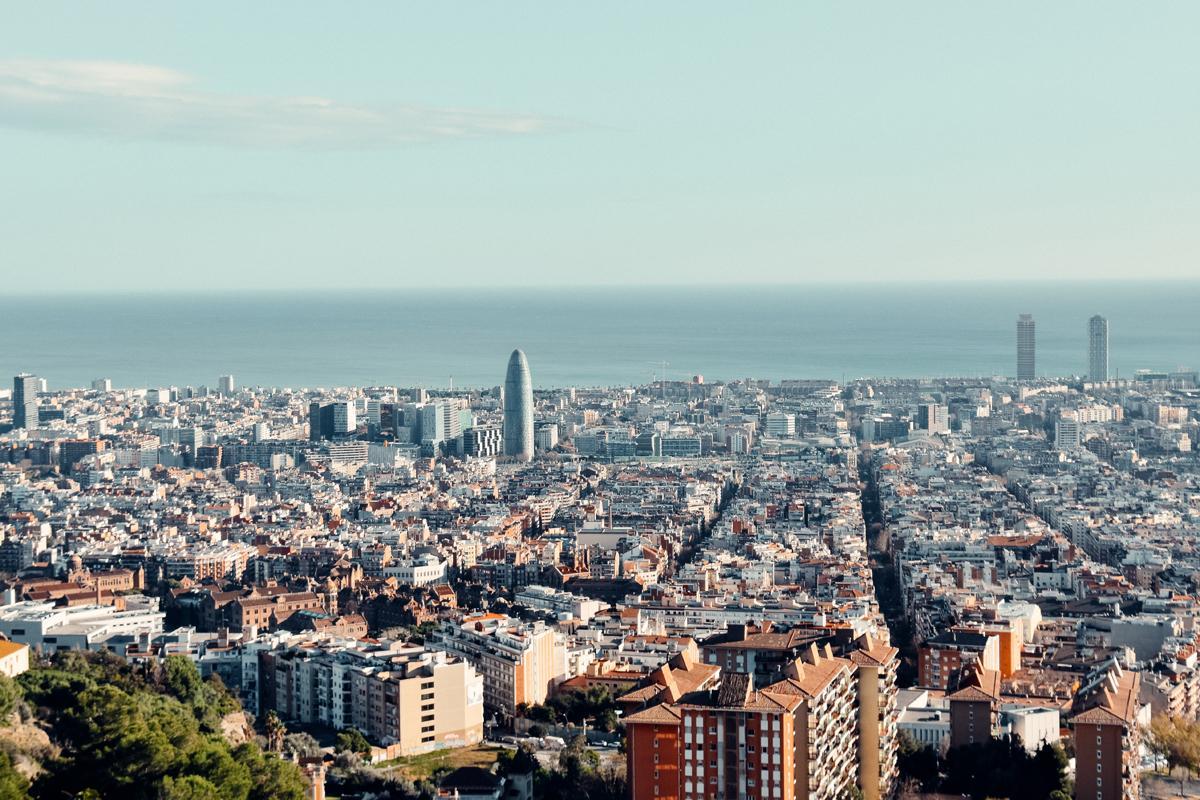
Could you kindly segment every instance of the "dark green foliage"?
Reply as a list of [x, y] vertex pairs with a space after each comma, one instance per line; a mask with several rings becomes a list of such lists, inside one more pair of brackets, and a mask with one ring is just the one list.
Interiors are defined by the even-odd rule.
[[526, 707], [522, 711], [527, 718], [539, 723], [582, 725], [586, 719], [590, 728], [609, 732], [617, 729], [616, 703], [609, 690], [602, 687], [593, 687], [585, 693], [570, 691], [561, 692], [548, 700], [546, 704]]
[[968, 795], [977, 800], [988, 797], [1017, 797], [1038, 800], [1046, 799], [1057, 793], [1070, 794], [1072, 787], [1066, 768], [1069, 761], [1059, 745], [1043, 745], [1032, 757], [1017, 738], [1008, 740], [994, 739], [985, 744], [968, 746], [952, 749], [946, 756], [946, 776], [941, 786], [941, 792]]
[[549, 800], [623, 800], [627, 795], [627, 785], [623, 771], [600, 770], [598, 754], [588, 746], [584, 737], [580, 735], [573, 738], [566, 748], [560, 752], [558, 768], [552, 771], [538, 770], [535, 774], [535, 796]]
[[340, 753], [343, 752], [362, 753], [370, 750], [370, 743], [361, 731], [354, 728], [348, 728], [341, 731], [337, 734], [335, 747], [335, 751]]
[[[295, 765], [264, 754], [257, 746], [246, 744], [233, 748], [215, 732], [223, 715], [238, 706], [219, 682], [204, 681], [188, 659], [169, 657], [162, 668], [133, 666], [105, 656], [82, 656], [76, 653], [57, 658], [52, 667], [32, 669], [18, 679], [21, 687], [63, 753], [45, 764], [30, 793], [33, 798], [87, 797], [126, 798], [133, 800], [302, 800], [306, 794], [303, 777]], [[0, 773], [0, 800], [4, 800], [3, 777]]]
[[21, 687], [11, 678], [6, 675], [0, 674], [0, 726], [7, 725], [10, 717], [17, 707], [22, 697]]
[[936, 791], [939, 781], [938, 760], [936, 751], [931, 747], [923, 746], [905, 732], [901, 732], [899, 737], [898, 760], [898, 769], [902, 781], [915, 781], [925, 793]]
[[499, 757], [497, 761], [501, 774], [525, 774], [534, 772], [539, 768], [539, 764], [531, 749], [525, 746], [512, 750], [505, 750]]
[[12, 761], [8, 754], [0, 749], [0, 800], [22, 800], [28, 797], [29, 782], [14, 768]]

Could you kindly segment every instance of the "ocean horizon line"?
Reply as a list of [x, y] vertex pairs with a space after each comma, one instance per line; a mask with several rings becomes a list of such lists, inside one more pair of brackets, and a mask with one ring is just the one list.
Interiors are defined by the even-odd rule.
[[1200, 277], [1079, 278], [1050, 276], [1007, 279], [989, 277], [940, 279], [812, 279], [791, 282], [775, 281], [751, 282], [741, 281], [688, 283], [598, 283], [518, 285], [508, 284], [460, 286], [442, 285], [339, 287], [304, 286], [288, 287], [251, 286], [243, 287], [151, 287], [96, 289], [55, 288], [48, 290], [9, 290], [1, 299], [70, 297], [209, 296], [234, 296], [257, 295], [273, 297], [300, 296], [329, 296], [341, 299], [364, 294], [474, 294], [556, 293], [578, 291], [664, 291], [700, 293], [736, 291], [750, 293], [763, 290], [829, 288], [894, 290], [907, 288], [927, 290], [932, 287], [954, 288], [959, 287], [1086, 286], [1090, 287], [1188, 285], [1200, 285]]

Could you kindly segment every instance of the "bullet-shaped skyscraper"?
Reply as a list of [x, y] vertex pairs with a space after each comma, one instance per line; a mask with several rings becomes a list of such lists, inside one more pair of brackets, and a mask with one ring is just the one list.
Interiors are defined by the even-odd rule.
[[518, 349], [513, 351], [509, 359], [504, 387], [504, 398], [503, 449], [504, 455], [524, 462], [533, 459], [534, 449], [533, 401], [531, 377], [526, 355]]
[[1036, 376], [1036, 368], [1035, 357], [1036, 349], [1035, 322], [1031, 314], [1020, 314], [1017, 323], [1017, 379], [1023, 381], [1034, 380]]
[[1104, 382], [1108, 380], [1109, 367], [1108, 348], [1109, 333], [1107, 319], [1100, 315], [1094, 315], [1089, 320], [1089, 379], [1093, 382]]

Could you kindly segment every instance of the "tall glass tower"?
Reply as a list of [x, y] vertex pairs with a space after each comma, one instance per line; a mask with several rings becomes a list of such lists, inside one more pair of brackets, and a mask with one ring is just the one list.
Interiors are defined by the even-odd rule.
[[534, 450], [533, 400], [531, 376], [525, 353], [518, 349], [513, 351], [509, 359], [504, 387], [503, 420], [503, 454], [521, 461], [529, 461], [533, 458]]
[[1020, 314], [1017, 323], [1017, 380], [1026, 381], [1034, 380], [1036, 376], [1036, 349], [1035, 322], [1031, 314]]
[[1089, 379], [1093, 382], [1104, 382], [1108, 380], [1109, 368], [1108, 346], [1109, 342], [1109, 329], [1107, 319], [1100, 315], [1095, 315], [1090, 318], [1088, 323], [1089, 339]]
[[14, 410], [14, 428], [21, 429], [35, 429], [39, 427], [38, 395], [39, 379], [35, 376], [23, 373], [14, 377], [12, 399]]

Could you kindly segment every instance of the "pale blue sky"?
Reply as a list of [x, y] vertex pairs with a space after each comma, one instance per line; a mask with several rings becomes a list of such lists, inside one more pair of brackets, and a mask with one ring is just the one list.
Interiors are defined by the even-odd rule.
[[1200, 5], [1193, 2], [696, 3], [690, 2], [572, 3], [61, 3], [41, 1], [0, 4], [0, 286], [9, 291], [214, 288], [326, 288], [653, 283], [666, 284], [982, 278], [1195, 277], [1200, 246]]

